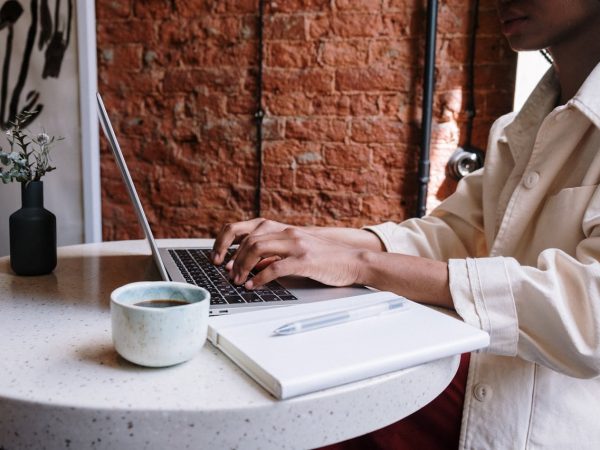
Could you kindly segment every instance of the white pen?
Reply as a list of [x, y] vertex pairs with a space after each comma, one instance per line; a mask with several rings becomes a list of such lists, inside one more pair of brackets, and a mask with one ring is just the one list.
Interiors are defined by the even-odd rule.
[[405, 298], [397, 297], [389, 300], [370, 305], [353, 308], [320, 315], [288, 323], [274, 330], [273, 335], [288, 335], [311, 330], [330, 326], [374, 316], [389, 311], [398, 310], [407, 306]]

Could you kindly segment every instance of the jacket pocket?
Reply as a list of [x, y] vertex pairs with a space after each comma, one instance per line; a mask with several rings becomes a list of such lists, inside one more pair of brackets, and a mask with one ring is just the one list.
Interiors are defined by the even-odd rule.
[[571, 255], [575, 254], [576, 247], [585, 237], [584, 218], [598, 185], [590, 185], [563, 189], [554, 195], [550, 196], [542, 207], [541, 212], [538, 219], [534, 241], [540, 252], [548, 248], [558, 248]]

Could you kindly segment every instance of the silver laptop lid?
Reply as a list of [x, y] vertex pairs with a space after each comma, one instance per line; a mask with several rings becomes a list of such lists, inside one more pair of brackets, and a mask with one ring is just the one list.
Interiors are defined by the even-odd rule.
[[99, 119], [105, 134], [107, 138], [126, 186], [138, 218], [151, 249], [155, 263], [163, 280], [170, 280], [159, 252], [151, 230], [131, 177], [126, 164], [124, 158], [101, 97], [99, 93], [96, 93]]

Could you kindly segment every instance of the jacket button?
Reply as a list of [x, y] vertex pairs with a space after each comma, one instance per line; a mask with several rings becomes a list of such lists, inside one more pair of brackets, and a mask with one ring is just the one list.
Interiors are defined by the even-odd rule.
[[540, 174], [535, 171], [533, 171], [528, 173], [525, 177], [523, 181], [524, 186], [528, 189], [530, 189], [534, 187], [538, 182], [540, 178]]
[[484, 383], [478, 383], [480, 384], [476, 384], [473, 390], [473, 393], [475, 397], [478, 401], [483, 402], [491, 399], [493, 393], [492, 388], [488, 385]]

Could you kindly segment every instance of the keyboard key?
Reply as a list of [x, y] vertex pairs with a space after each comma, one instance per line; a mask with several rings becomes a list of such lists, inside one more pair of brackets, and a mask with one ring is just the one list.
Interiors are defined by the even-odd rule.
[[245, 303], [244, 299], [242, 299], [239, 295], [231, 296], [227, 296], [226, 294], [225, 298], [228, 304], [236, 304]]
[[259, 295], [252, 293], [244, 293], [240, 296], [247, 302], [261, 302], [263, 301]]

